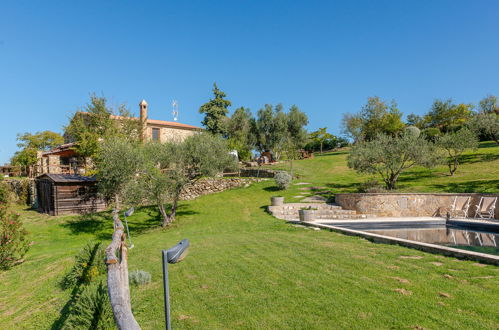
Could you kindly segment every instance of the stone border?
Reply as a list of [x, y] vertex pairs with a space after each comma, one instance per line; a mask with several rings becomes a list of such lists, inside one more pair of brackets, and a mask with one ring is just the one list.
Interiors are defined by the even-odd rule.
[[330, 230], [351, 236], [361, 237], [378, 243], [394, 244], [416, 249], [426, 252], [440, 254], [461, 259], [471, 260], [494, 265], [499, 266], [499, 256], [492, 255], [476, 252], [447, 247], [433, 244], [419, 242], [387, 236], [355, 230], [339, 227], [309, 222], [301, 222], [299, 223], [307, 226]]
[[[499, 194], [473, 193], [339, 193], [335, 195], [335, 202], [340, 205], [345, 209], [355, 210], [359, 213], [366, 214], [372, 214], [381, 217], [396, 217], [445, 216], [451, 209], [455, 196], [470, 196], [471, 198], [468, 216], [473, 217], [479, 200], [481, 196], [494, 197], [499, 197]], [[495, 211], [495, 219], [499, 219], [499, 199]]]

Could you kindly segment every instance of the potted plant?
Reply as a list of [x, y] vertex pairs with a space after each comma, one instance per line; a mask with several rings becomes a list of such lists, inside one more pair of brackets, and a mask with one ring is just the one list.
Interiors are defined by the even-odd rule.
[[315, 211], [317, 211], [317, 208], [313, 208], [310, 206], [308, 207], [306, 207], [299, 210], [299, 215], [300, 221], [308, 222], [316, 220], [315, 219]]
[[272, 196], [271, 199], [271, 205], [274, 206], [282, 206], [284, 203], [284, 197], [280, 196]]

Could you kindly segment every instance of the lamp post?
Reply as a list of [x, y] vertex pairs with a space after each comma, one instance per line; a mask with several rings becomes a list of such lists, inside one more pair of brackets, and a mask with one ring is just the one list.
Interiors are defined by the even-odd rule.
[[163, 271], [164, 283], [165, 319], [166, 325], [166, 329], [171, 330], [170, 315], [169, 286], [168, 279], [168, 263], [174, 264], [179, 262], [183, 260], [187, 254], [188, 250], [190, 244], [188, 239], [184, 239], [173, 247], [167, 250], [162, 250]]

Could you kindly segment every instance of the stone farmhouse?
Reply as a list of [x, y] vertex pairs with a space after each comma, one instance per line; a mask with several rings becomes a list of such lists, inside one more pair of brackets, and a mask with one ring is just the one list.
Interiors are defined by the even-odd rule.
[[[38, 176], [44, 174], [79, 174], [87, 164], [78, 163], [78, 155], [74, 149], [75, 143], [69, 142], [46, 152], [39, 151], [37, 155], [37, 163], [30, 172], [31, 176]], [[148, 119], [148, 103], [143, 99], [139, 104], [140, 116], [134, 118], [143, 122], [143, 127], [142, 138], [146, 141], [154, 141], [165, 142], [176, 141], [181, 142], [187, 137], [202, 131], [203, 129], [199, 127], [191, 125], [175, 122], [152, 119]], [[123, 119], [123, 117], [113, 115], [111, 118], [117, 120]], [[90, 115], [85, 112], [78, 112], [74, 115]], [[91, 160], [86, 161], [91, 163]]]

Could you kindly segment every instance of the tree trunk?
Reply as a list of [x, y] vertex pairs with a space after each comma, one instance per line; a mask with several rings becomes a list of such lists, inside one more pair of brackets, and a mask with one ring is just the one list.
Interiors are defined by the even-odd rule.
[[163, 220], [162, 222], [162, 226], [164, 227], [168, 225], [169, 219], [165, 209], [164, 205], [160, 203], [159, 205], [158, 203], [158, 207], [160, 211]]
[[320, 153], [322, 156], [323, 150], [323, 144], [321, 141], [320, 146]]
[[458, 162], [457, 157], [452, 164], [452, 162], [449, 162], [448, 165], [450, 173], [450, 177], [451, 175], [452, 177], [457, 169], [459, 163]]
[[398, 179], [399, 174], [398, 173], [396, 174], [391, 174], [387, 180], [385, 180], [386, 185], [388, 190], [392, 190], [396, 188], [396, 183]]
[[[182, 189], [181, 188], [176, 191], [176, 192], [173, 199], [171, 208], [169, 213], [167, 214], [166, 215], [166, 211], [162, 212], [160, 207], [160, 211], [162, 214], [163, 218], [163, 222], [162, 226], [165, 227], [167, 226], [175, 220], [177, 208], [178, 208], [178, 203]], [[164, 211], [164, 206], [163, 209]]]
[[131, 308], [129, 284], [128, 274], [126, 238], [123, 225], [118, 214], [119, 211], [116, 207], [113, 211], [113, 217], [115, 230], [113, 231], [112, 241], [106, 249], [107, 279], [108, 293], [115, 321], [119, 330], [132, 330], [141, 329], [134, 317]]

